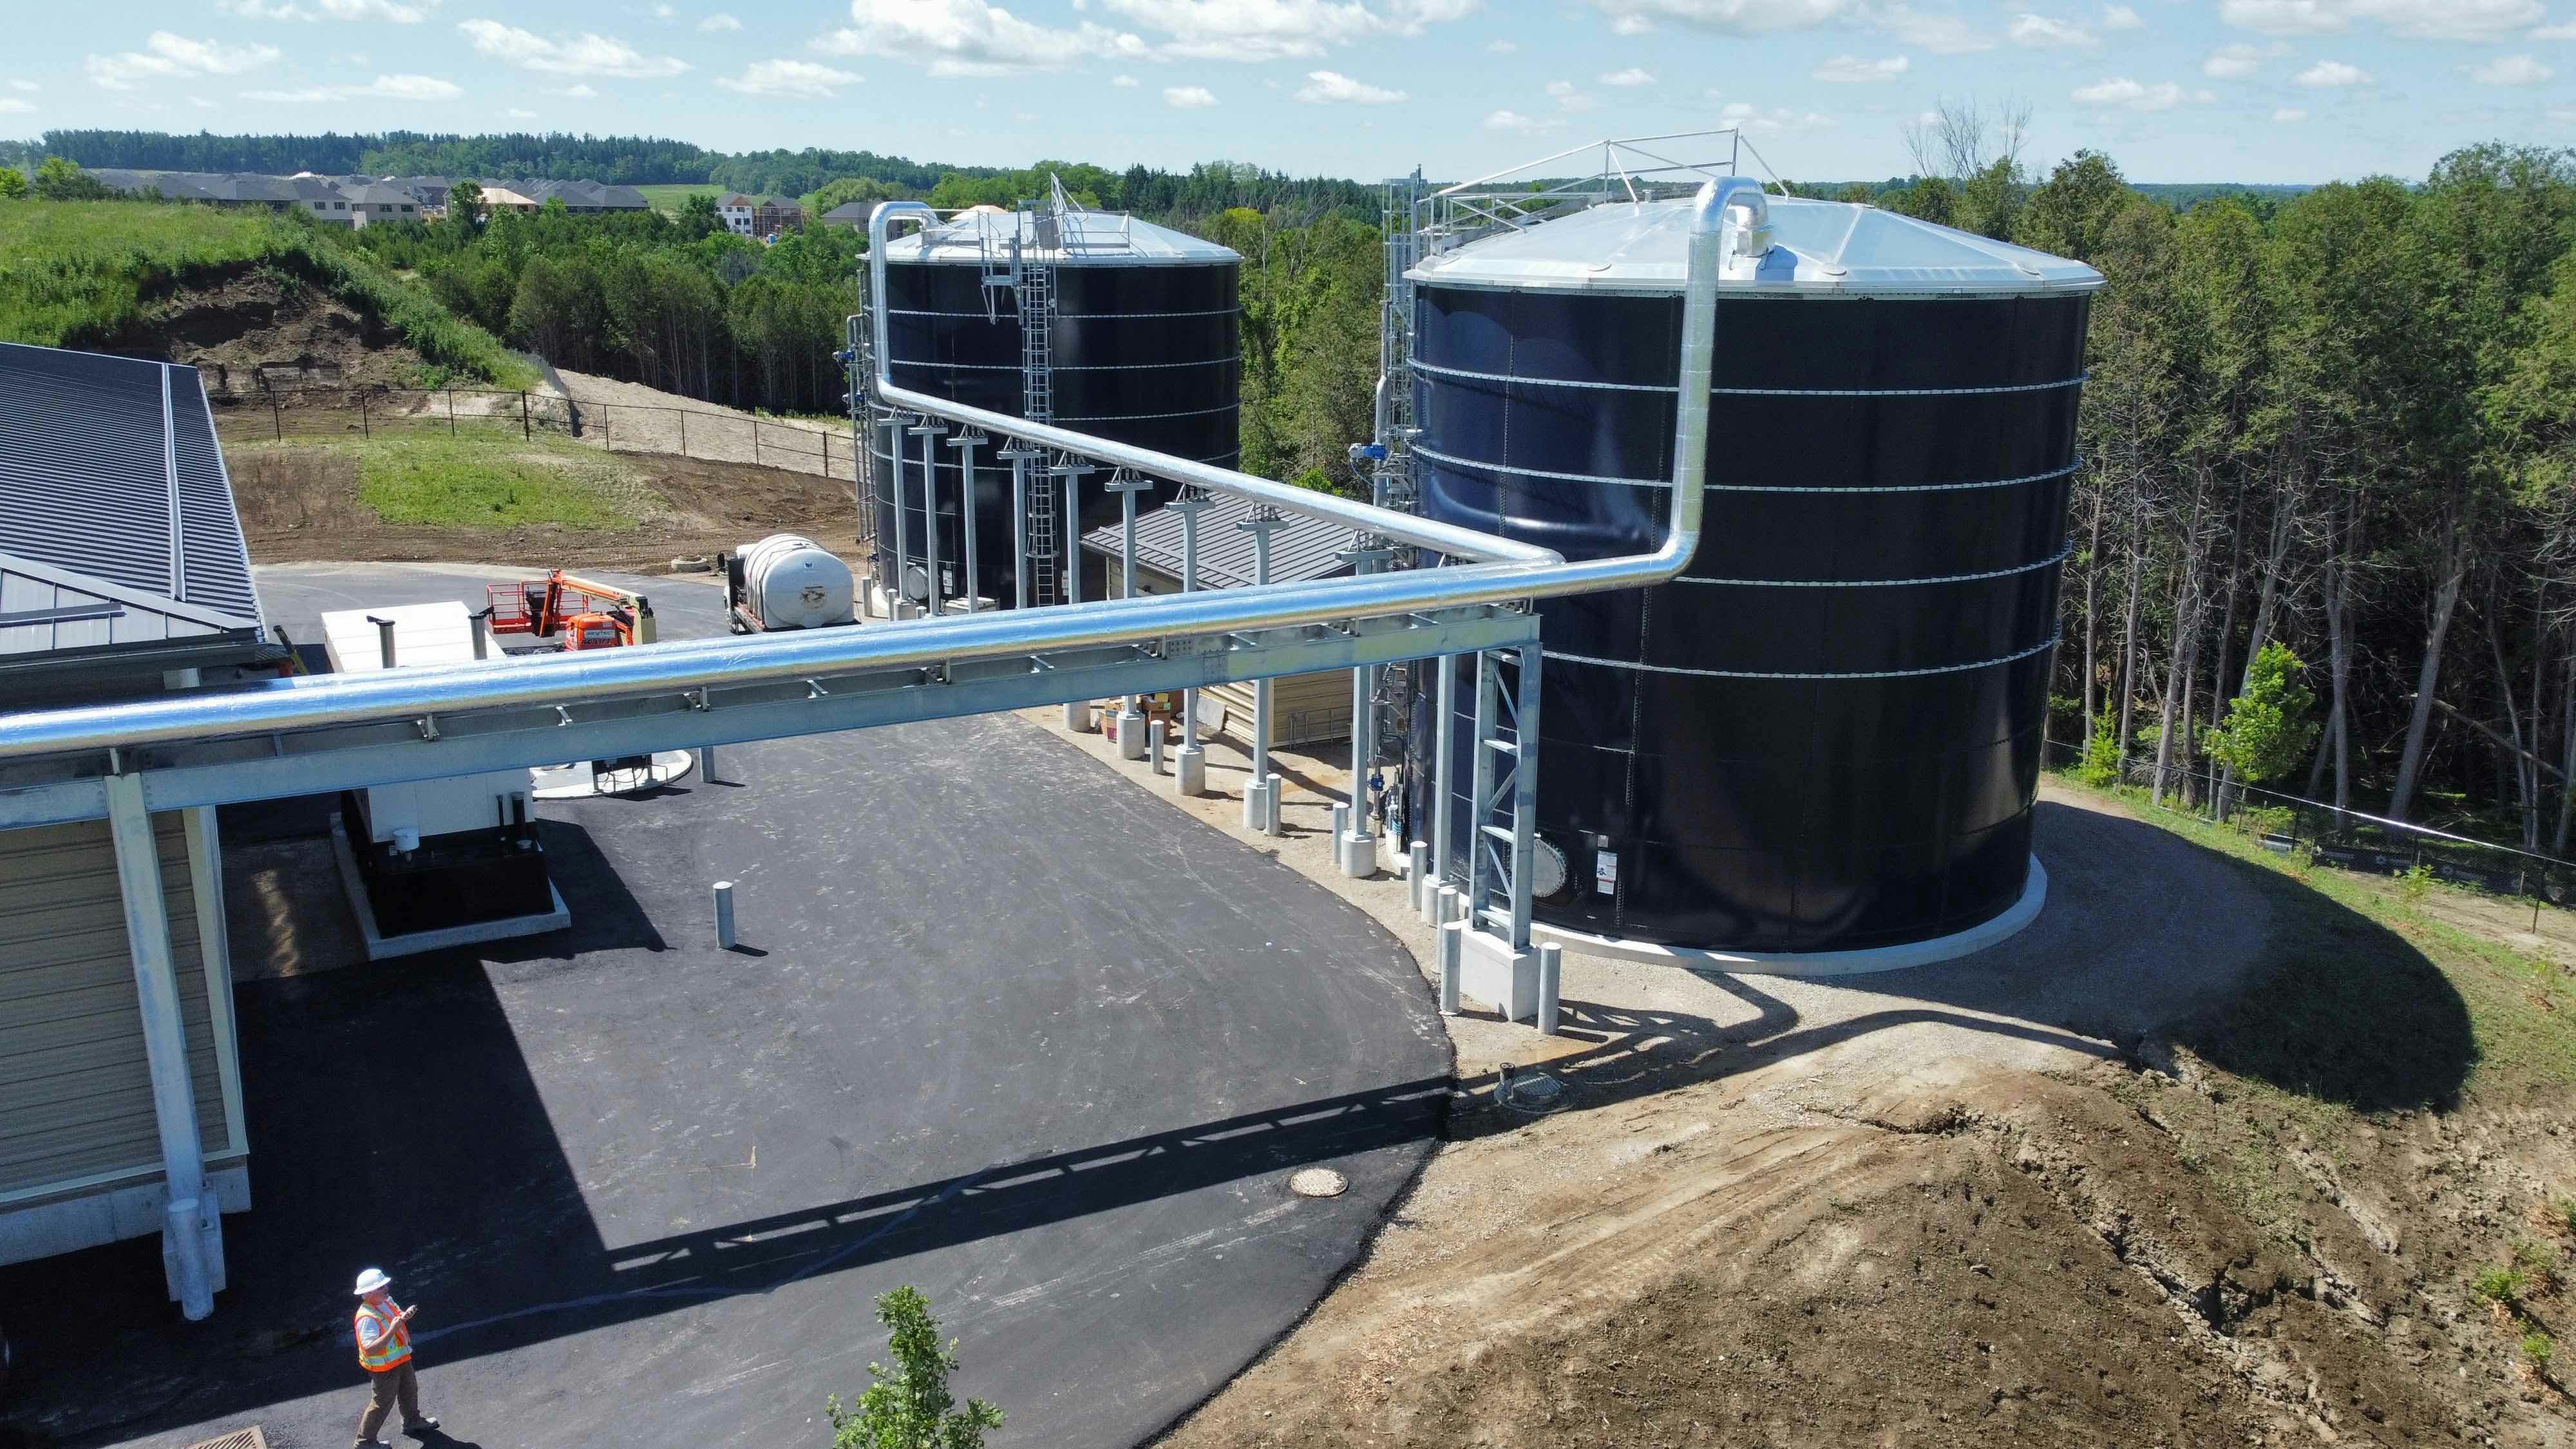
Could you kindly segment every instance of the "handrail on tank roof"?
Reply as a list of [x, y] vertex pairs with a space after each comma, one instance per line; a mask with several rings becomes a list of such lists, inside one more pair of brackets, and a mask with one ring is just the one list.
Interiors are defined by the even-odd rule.
[[1705, 477], [1717, 286], [1726, 213], [1750, 189], [1752, 206], [1762, 208], [1759, 187], [1748, 178], [1721, 178], [1701, 187], [1691, 218], [1679, 380], [1671, 518], [1661, 546], [1649, 553], [1569, 563], [1548, 549], [1299, 490], [1247, 475], [902, 389], [886, 375], [883, 250], [890, 208], [916, 220], [930, 211], [919, 203], [888, 203], [870, 221], [877, 321], [875, 390], [885, 404], [1346, 523], [1446, 554], [1489, 561], [1302, 583], [1129, 598], [1047, 608], [930, 616], [901, 624], [678, 641], [552, 656], [281, 680], [235, 691], [176, 693], [154, 699], [0, 715], [0, 761], [362, 724], [411, 722], [467, 710], [553, 707], [799, 680], [874, 669], [927, 668], [1097, 646], [1151, 645], [1169, 637], [1252, 632], [1653, 585], [1676, 576], [1697, 548]]

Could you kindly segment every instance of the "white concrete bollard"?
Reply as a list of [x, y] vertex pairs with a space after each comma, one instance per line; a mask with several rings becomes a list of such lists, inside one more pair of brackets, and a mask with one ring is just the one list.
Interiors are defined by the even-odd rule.
[[1080, 734], [1087, 732], [1092, 728], [1092, 707], [1089, 701], [1067, 701], [1064, 706], [1064, 725], [1067, 730]]
[[716, 750], [714, 746], [703, 746], [698, 750], [698, 770], [702, 782], [711, 784], [717, 782], [716, 767]]
[[1437, 961], [1439, 980], [1439, 1010], [1444, 1015], [1456, 1016], [1461, 1008], [1461, 985], [1462, 981], [1465, 925], [1461, 922], [1451, 921], [1440, 927], [1437, 942]]
[[730, 881], [719, 881], [714, 883], [712, 890], [715, 933], [719, 948], [731, 950], [737, 943], [734, 897], [734, 883]]
[[1205, 793], [1205, 751], [1203, 746], [1185, 745], [1175, 755], [1176, 792], [1184, 796], [1197, 796]]
[[1539, 944], [1539, 972], [1538, 981], [1537, 1028], [1543, 1035], [1557, 1035], [1560, 1015], [1560, 999], [1563, 947], [1554, 941]]
[[1418, 914], [1422, 909], [1426, 895], [1430, 853], [1428, 843], [1416, 840], [1407, 849], [1406, 872], [1409, 904]]
[[1267, 777], [1265, 796], [1266, 824], [1265, 833], [1276, 836], [1282, 833], [1283, 777], [1275, 772]]
[[1346, 804], [1336, 804], [1332, 806], [1331, 835], [1338, 853], [1341, 849], [1341, 843], [1346, 837], [1350, 812], [1350, 807]]
[[1146, 726], [1146, 757], [1149, 762], [1149, 772], [1158, 775], [1164, 772], [1165, 764], [1166, 726], [1161, 720], [1148, 720]]
[[1117, 750], [1121, 758], [1129, 760], [1144, 759], [1147, 752], [1146, 728], [1147, 718], [1142, 712], [1122, 708], [1115, 716]]

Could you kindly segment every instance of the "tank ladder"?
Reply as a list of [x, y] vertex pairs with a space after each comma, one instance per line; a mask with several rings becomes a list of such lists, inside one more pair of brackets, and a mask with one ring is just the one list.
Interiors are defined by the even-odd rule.
[[[1039, 423], [1054, 422], [1052, 391], [1052, 324], [1057, 314], [1052, 262], [1021, 257], [1017, 270], [1016, 300], [1020, 322], [1023, 381], [1022, 416]], [[1075, 524], [1071, 519], [1058, 528], [1058, 501], [1053, 487], [1032, 489], [1027, 496], [1027, 532], [1032, 604], [1047, 605], [1064, 601], [1061, 552]]]

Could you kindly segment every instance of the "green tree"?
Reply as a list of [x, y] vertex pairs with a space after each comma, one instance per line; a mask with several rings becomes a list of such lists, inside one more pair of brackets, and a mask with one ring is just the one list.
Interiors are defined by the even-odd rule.
[[85, 174], [76, 163], [59, 156], [47, 156], [37, 168], [32, 185], [35, 195], [47, 200], [62, 201], [103, 199], [110, 194], [107, 188], [95, 178]]
[[827, 1400], [827, 1415], [836, 1432], [832, 1449], [982, 1449], [987, 1431], [1003, 1425], [1003, 1412], [985, 1400], [971, 1399], [957, 1409], [947, 1378], [960, 1366], [953, 1339], [944, 1348], [925, 1298], [908, 1284], [877, 1297], [876, 1316], [889, 1330], [893, 1368], [872, 1361], [867, 1368], [872, 1381], [853, 1407], [845, 1410], [836, 1395]]
[[0, 167], [0, 199], [24, 199], [28, 194], [28, 182], [24, 173], [13, 167]]
[[486, 213], [483, 191], [478, 183], [470, 179], [457, 182], [450, 188], [447, 215], [449, 221], [469, 232], [481, 223]]
[[2115, 164], [2107, 156], [2084, 149], [2054, 168], [2048, 181], [2034, 190], [2014, 220], [2012, 240], [2022, 245], [2081, 261], [2088, 261], [2099, 252], [2111, 219], [2135, 197]]
[[2248, 781], [2258, 783], [2284, 775], [2304, 762], [2318, 734], [2318, 724], [2309, 717], [2316, 697], [2301, 677], [2306, 667], [2287, 646], [2277, 641], [2265, 644], [2249, 664], [2246, 686], [2233, 702], [2223, 725], [2206, 731], [2203, 744], [2208, 753]]

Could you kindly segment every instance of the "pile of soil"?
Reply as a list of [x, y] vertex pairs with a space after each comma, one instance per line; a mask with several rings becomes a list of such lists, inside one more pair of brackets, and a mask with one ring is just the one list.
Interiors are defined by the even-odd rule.
[[631, 530], [580, 529], [554, 525], [477, 529], [386, 525], [358, 501], [358, 460], [344, 449], [290, 446], [228, 446], [226, 457], [253, 561], [507, 562], [650, 573], [663, 571], [674, 558], [708, 557], [777, 532], [802, 533], [849, 558], [854, 527], [850, 484], [804, 473], [660, 455], [618, 455], [639, 474], [638, 487], [660, 500]]

